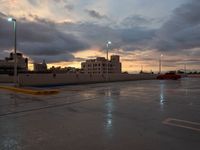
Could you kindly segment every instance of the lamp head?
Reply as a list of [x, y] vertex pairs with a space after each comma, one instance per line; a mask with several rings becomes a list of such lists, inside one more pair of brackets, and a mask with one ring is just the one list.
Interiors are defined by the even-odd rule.
[[113, 43], [110, 41], [108, 41], [106, 45], [108, 48], [109, 46], [110, 45]]
[[6, 19], [10, 22], [12, 22], [12, 18], [10, 18]]
[[16, 19], [9, 17], [7, 20], [10, 22], [15, 22], [16, 20]]
[[113, 43], [110, 41], [108, 41], [107, 44], [110, 45]]

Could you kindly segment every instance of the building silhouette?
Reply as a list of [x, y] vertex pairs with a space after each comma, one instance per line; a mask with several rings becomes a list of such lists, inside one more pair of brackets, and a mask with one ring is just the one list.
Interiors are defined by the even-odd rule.
[[61, 66], [57, 67], [52, 66], [49, 70], [50, 72], [55, 73], [81, 73], [81, 69], [73, 67], [66, 67], [62, 68]]
[[[14, 58], [15, 54], [14, 53], [10, 53], [10, 56], [5, 58], [4, 60], [0, 60], [0, 73], [13, 74], [14, 72]], [[28, 71], [28, 58], [25, 58], [22, 53], [18, 53], [16, 54], [17, 56], [17, 68], [18, 72], [24, 72]]]

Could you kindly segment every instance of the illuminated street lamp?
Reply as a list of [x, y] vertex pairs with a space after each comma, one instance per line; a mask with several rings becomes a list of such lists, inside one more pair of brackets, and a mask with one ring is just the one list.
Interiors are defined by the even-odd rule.
[[106, 54], [107, 61], [107, 66], [106, 79], [108, 82], [108, 78], [109, 64], [108, 56], [109, 46], [113, 43], [110, 41], [108, 41], [106, 45], [107, 49], [107, 56]]
[[111, 41], [108, 41], [106, 45], [107, 49], [107, 61], [108, 59], [108, 55], [109, 45], [113, 44], [112, 43]]
[[162, 72], [162, 60], [163, 54], [160, 55], [159, 64], [159, 74], [163, 73]]
[[17, 40], [16, 25], [16, 19], [12, 18], [8, 18], [9, 23], [10, 22], [13, 22], [14, 34], [14, 83], [16, 87], [17, 85], [17, 51], [16, 53], [17, 49]]

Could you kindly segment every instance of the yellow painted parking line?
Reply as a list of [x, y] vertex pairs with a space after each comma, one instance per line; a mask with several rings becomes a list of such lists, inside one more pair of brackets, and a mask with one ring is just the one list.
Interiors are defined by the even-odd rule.
[[163, 124], [167, 125], [174, 126], [178, 127], [192, 130], [200, 132], [200, 123], [196, 122], [194, 122], [183, 120], [172, 118], [168, 118], [162, 122]]
[[25, 94], [38, 95], [50, 95], [59, 93], [59, 90], [36, 90], [28, 89], [20, 88], [9, 86], [0, 86], [0, 89], [7, 90], [11, 91]]

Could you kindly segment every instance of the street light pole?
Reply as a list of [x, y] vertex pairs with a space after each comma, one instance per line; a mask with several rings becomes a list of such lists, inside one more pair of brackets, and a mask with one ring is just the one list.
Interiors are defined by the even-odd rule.
[[184, 64], [184, 73], [186, 77], [187, 71], [186, 64]]
[[106, 45], [107, 49], [106, 57], [107, 59], [107, 65], [106, 78], [107, 82], [108, 80], [108, 76], [109, 68], [109, 64], [108, 55], [109, 45], [113, 44], [112, 43], [111, 41], [108, 41]]
[[10, 22], [13, 22], [14, 34], [14, 85], [17, 86], [17, 38], [16, 23], [16, 19], [12, 18], [8, 18], [9, 23]]
[[159, 74], [161, 74], [162, 70], [162, 59], [163, 55], [161, 53], [159, 61]]

